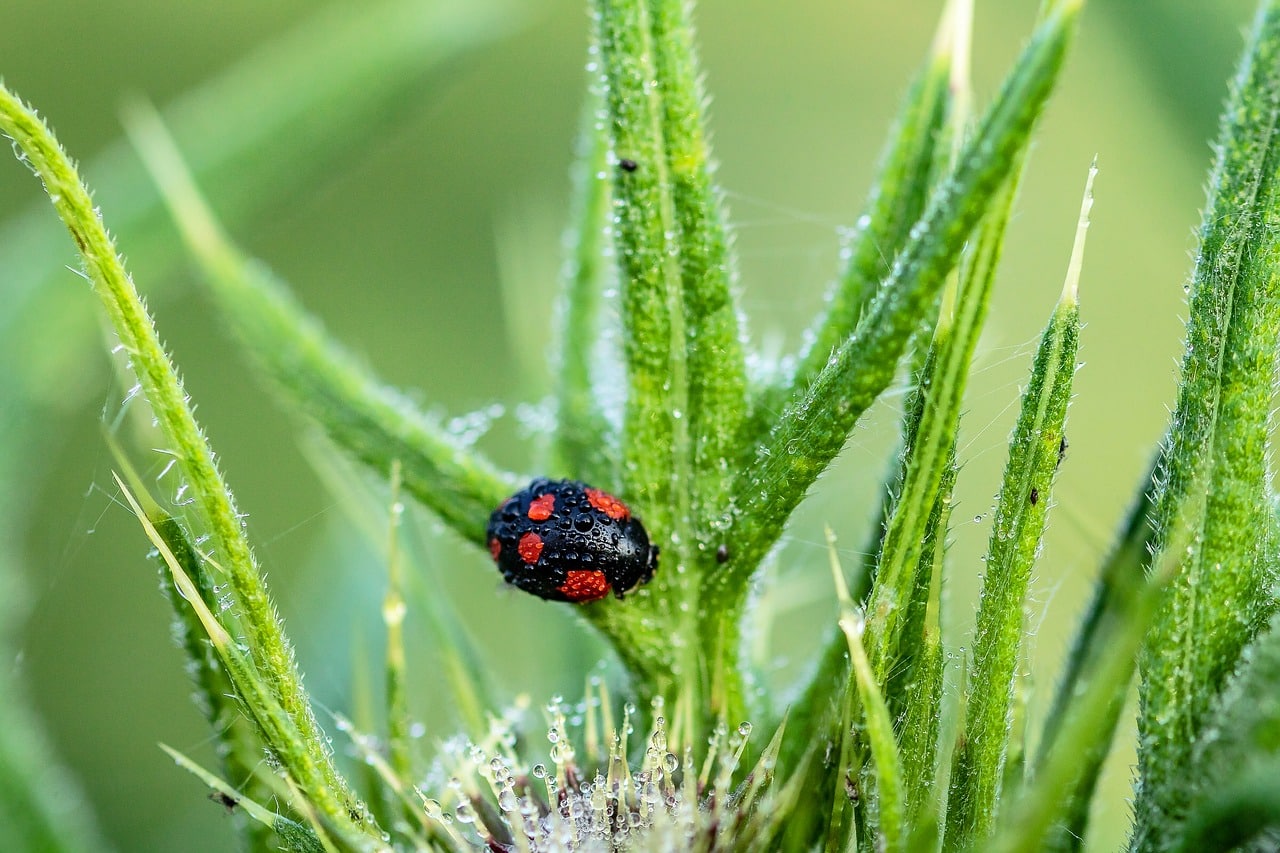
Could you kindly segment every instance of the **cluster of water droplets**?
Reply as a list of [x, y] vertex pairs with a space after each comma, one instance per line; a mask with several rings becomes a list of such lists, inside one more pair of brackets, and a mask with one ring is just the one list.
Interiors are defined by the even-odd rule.
[[[525, 759], [541, 747], [516, 735], [519, 725], [513, 717], [495, 726], [481, 744], [457, 738], [445, 744], [433, 776], [419, 790], [441, 791], [441, 800], [419, 795], [426, 818], [456, 845], [507, 851], [615, 851], [624, 849], [689, 850], [743, 823], [734, 810], [751, 805], [761, 785], [750, 786], [750, 797], [744, 797], [744, 786], [733, 788], [752, 726], [747, 722], [733, 730], [720, 725], [708, 740], [702, 762], [695, 761], [694, 749], [674, 747], [661, 698], [654, 700], [642, 751], [635, 757], [629, 744], [638, 710], [626, 704], [619, 726], [614, 727], [606, 691], [597, 681], [598, 693], [590, 691], [584, 701], [570, 706], [556, 696], [546, 708], [546, 762]], [[772, 769], [771, 764], [752, 776], [764, 780]]]
[[491, 427], [494, 421], [502, 417], [505, 413], [505, 407], [500, 404], [493, 404], [481, 409], [448, 419], [444, 424], [444, 429], [460, 446], [467, 447], [473, 445], [483, 437]]

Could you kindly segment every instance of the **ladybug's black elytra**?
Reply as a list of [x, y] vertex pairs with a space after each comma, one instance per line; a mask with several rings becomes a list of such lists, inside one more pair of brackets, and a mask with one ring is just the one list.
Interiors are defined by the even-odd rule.
[[507, 582], [525, 591], [548, 600], [584, 603], [599, 600], [612, 592], [618, 597], [651, 579], [656, 568], [659, 548], [651, 544], [646, 530], [624, 502], [607, 493], [576, 481], [539, 478], [504, 502], [491, 515], [486, 533], [490, 552]]

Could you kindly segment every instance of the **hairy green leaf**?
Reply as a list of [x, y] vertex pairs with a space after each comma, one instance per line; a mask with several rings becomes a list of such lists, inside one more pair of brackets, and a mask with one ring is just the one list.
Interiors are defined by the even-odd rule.
[[215, 559], [227, 574], [238, 605], [240, 625], [253, 652], [255, 665], [261, 668], [266, 691], [279, 706], [296, 733], [297, 758], [305, 761], [307, 773], [298, 780], [337, 819], [350, 824], [352, 814], [363, 815], [364, 810], [333, 765], [325, 740], [314, 717], [282, 625], [273, 608], [230, 493], [194, 417], [181, 384], [163, 348], [152, 323], [78, 174], [50, 131], [37, 116], [7, 89], [0, 85], [0, 130], [10, 137], [41, 182], [80, 251], [87, 275], [102, 303], [195, 499], [195, 509], [210, 537]]
[[[218, 744], [217, 752], [224, 778], [240, 780], [246, 796], [261, 801], [269, 801], [271, 793], [254, 774], [262, 754], [263, 744], [247, 727], [232, 684], [214, 648], [208, 643], [201, 623], [178, 589], [164, 560], [157, 559], [161, 588], [174, 614], [174, 636], [187, 657], [188, 669], [196, 688], [195, 699]], [[203, 602], [213, 612], [219, 612], [223, 606], [211, 567], [205, 563], [180, 520], [163, 510], [142, 486], [142, 481], [113, 437], [108, 436], [108, 443], [140, 507], [173, 557], [191, 579]], [[270, 850], [275, 842], [268, 828], [255, 821], [241, 821], [239, 827], [246, 846], [251, 851]]]
[[487, 517], [515, 488], [516, 479], [495, 467], [362, 368], [307, 315], [270, 271], [242, 255], [224, 234], [200, 196], [179, 156], [153, 114], [139, 108], [131, 112], [130, 128], [160, 186], [187, 243], [202, 268], [217, 303], [238, 335], [273, 379], [339, 445], [385, 476], [397, 459], [402, 464], [404, 487], [467, 540], [484, 546]]
[[686, 696], [709, 690], [711, 718], [742, 717], [745, 703], [738, 669], [714, 664], [706, 685], [690, 650], [696, 646], [699, 566], [713, 564], [716, 549], [708, 525], [721, 516], [732, 478], [731, 453], [745, 408], [745, 371], [736, 306], [731, 293], [728, 243], [718, 194], [712, 183], [691, 30], [683, 4], [677, 0], [597, 0], [595, 4], [608, 124], [613, 151], [614, 236], [621, 285], [624, 350], [628, 380], [624, 419], [623, 488], [666, 542], [663, 563], [650, 592], [638, 595], [638, 608], [658, 611], [660, 619], [685, 638], [671, 668]]
[[256, 824], [277, 833], [287, 849], [299, 853], [321, 853], [326, 849], [310, 829], [263, 806], [253, 799], [244, 795], [182, 754], [162, 744], [161, 748], [179, 765], [198, 778], [225, 802], [244, 810]]
[[851, 656], [853, 676], [866, 725], [866, 734], [873, 764], [874, 793], [867, 791], [876, 812], [873, 822], [878, 831], [879, 839], [875, 848], [895, 853], [904, 849], [906, 828], [902, 762], [889, 711], [861, 641], [864, 624], [860, 617], [850, 611], [840, 619], [840, 626], [847, 638]]
[[[917, 198], [915, 188], [933, 175], [938, 137], [943, 134], [943, 122], [948, 119], [959, 126], [966, 111], [950, 103], [950, 99], [968, 88], [956, 78], [967, 78], [969, 10], [954, 2], [948, 6], [923, 69], [901, 105], [898, 119], [886, 145], [878, 181], [871, 195], [865, 238], [872, 245], [891, 240], [891, 234], [900, 231], [903, 240], [909, 225], [891, 224], [909, 217], [913, 223], [923, 209], [925, 197]], [[841, 685], [847, 681], [848, 649], [842, 633], [836, 627], [824, 644], [824, 652], [791, 710], [792, 736], [785, 740], [781, 752], [783, 763], [792, 764], [809, 748], [808, 738], [794, 736], [796, 732], [806, 733], [835, 712]], [[899, 453], [893, 462], [875, 525], [861, 560], [846, 578], [852, 599], [860, 605], [869, 593], [883, 534], [903, 473], [904, 457]], [[781, 404], [778, 400], [786, 389], [781, 385], [758, 389], [751, 416], [757, 423], [748, 422], [747, 428], [757, 435], [768, 427]], [[859, 305], [849, 316], [856, 316], [875, 290], [868, 284], [854, 284], [852, 262], [836, 293], [846, 293], [850, 306]], [[834, 323], [835, 309], [823, 322]]]
[[1154, 517], [1158, 548], [1167, 551], [1169, 540], [1186, 537], [1191, 548], [1144, 648], [1140, 697], [1138, 769], [1133, 850], [1164, 850], [1171, 844], [1169, 829], [1184, 820], [1197, 780], [1191, 752], [1211, 705], [1243, 649], [1273, 611], [1276, 543], [1267, 495], [1269, 481], [1268, 442], [1275, 375], [1275, 342], [1280, 332], [1280, 240], [1280, 197], [1276, 180], [1280, 165], [1280, 3], [1266, 2], [1261, 6], [1224, 115], [1192, 283], [1190, 314], [1178, 399], [1159, 477]]
[[709, 525], [720, 518], [730, 498], [738, 436], [746, 406], [746, 382], [739, 313], [730, 285], [733, 271], [720, 195], [712, 180], [712, 163], [701, 110], [706, 102], [693, 45], [693, 31], [688, 19], [690, 5], [684, 0], [649, 0], [655, 58], [656, 81], [661, 94], [662, 134], [674, 217], [681, 278], [683, 322], [688, 376], [687, 405], [676, 416], [687, 418], [692, 444], [693, 481], [688, 484], [703, 563], [711, 562], [718, 544]]
[[1076, 364], [1079, 335], [1079, 316], [1076, 291], [1094, 171], [1091, 170], [1066, 288], [1041, 341], [1010, 444], [1009, 456], [994, 518], [978, 615], [964, 732], [954, 757], [947, 811], [944, 849], [961, 850], [991, 834], [1008, 748], [1014, 681], [1022, 650], [1024, 602], [1033, 564], [1039, 549], [1064, 441], [1064, 426]]
[[928, 599], [929, 581], [925, 573], [932, 565], [921, 560], [925, 543], [939, 539], [939, 532], [929, 524], [942, 497], [941, 485], [954, 466], [955, 442], [970, 363], [988, 311], [990, 296], [1016, 191], [1016, 177], [1007, 184], [993, 206], [989, 219], [982, 226], [970, 266], [964, 271], [962, 288], [947, 290], [933, 342], [908, 406], [903, 480], [883, 537], [870, 599], [869, 620], [869, 653], [879, 681], [887, 681], [889, 671], [898, 665], [901, 631], [914, 621], [918, 630]]
[[911, 228], [919, 221], [946, 162], [945, 148], [956, 113], [955, 94], [964, 87], [956, 80], [956, 62], [967, 63], [970, 4], [951, 0], [943, 13], [930, 53], [904, 100], [881, 157], [878, 174], [848, 246], [848, 260], [828, 296], [825, 311], [816, 321], [796, 369], [787, 383], [763, 387], [753, 401], [752, 436], [763, 437], [787, 401], [789, 387], [806, 387], [823, 370], [829, 357], [855, 329], [863, 312], [891, 271], [893, 263], [908, 241]]
[[[1152, 479], [1159, 461], [1157, 456], [1139, 484], [1139, 488], [1119, 537], [1105, 560], [1095, 585], [1094, 594], [1078, 630], [1042, 729], [1035, 767], [1043, 766], [1056, 747], [1060, 727], [1071, 705], [1095, 676], [1103, 659], [1114, 653], [1108, 642], [1115, 621], [1126, 617], [1132, 606], [1132, 600], [1145, 588], [1145, 568], [1150, 556], [1153, 532], [1150, 520], [1152, 509]], [[1106, 757], [1111, 747], [1130, 684], [1126, 683], [1117, 686], [1106, 721], [1095, 734], [1095, 738], [1077, 759], [1080, 768], [1078, 777], [1070, 792], [1070, 803], [1063, 810], [1066, 817], [1046, 842], [1047, 849], [1058, 851], [1081, 850], [1089, 821], [1090, 804]]]
[[[811, 384], [797, 388], [770, 435], [739, 476], [733, 489], [740, 500], [728, 517], [726, 540], [734, 543], [734, 553], [725, 565], [704, 579], [704, 618], [714, 624], [703, 632], [712, 642], [734, 633], [717, 626], [737, 621], [745, 599], [748, 583], [759, 562], [781, 534], [787, 518], [844, 443], [852, 427], [893, 378], [898, 361], [921, 317], [930, 309], [969, 234], [1008, 177], [1052, 88], [1073, 32], [1080, 2], [1059, 2], [1050, 9], [972, 139], [965, 146], [949, 179], [938, 189], [881, 290], [866, 309], [855, 332], [843, 342]], [[713, 652], [713, 659], [733, 659], [737, 648], [722, 644]]]
[[1080, 756], [1088, 754], [1113, 713], [1114, 697], [1131, 681], [1139, 649], [1171, 581], [1181, 567], [1180, 553], [1190, 542], [1185, 536], [1169, 540], [1170, 550], [1160, 555], [1139, 594], [1116, 601], [1121, 609], [1116, 618], [1102, 623], [1100, 643], [1109, 650], [1062, 716], [1056, 739], [1056, 748], [1045, 756], [1030, 783], [1020, 792], [1010, 792], [1010, 801], [1002, 804], [995, 838], [977, 839], [969, 849], [993, 853], [1016, 853], [1044, 849], [1048, 839], [1073, 806], [1071, 794], [1081, 775]]

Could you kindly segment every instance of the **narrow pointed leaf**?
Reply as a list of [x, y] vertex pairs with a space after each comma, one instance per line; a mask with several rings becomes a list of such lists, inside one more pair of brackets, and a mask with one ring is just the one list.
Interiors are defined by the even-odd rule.
[[731, 288], [732, 264], [721, 196], [712, 179], [712, 162], [702, 112], [707, 99], [701, 87], [689, 14], [692, 5], [684, 0], [650, 0], [656, 79], [661, 94], [662, 130], [677, 238], [683, 303], [684, 345], [687, 351], [688, 397], [684, 412], [692, 443], [693, 480], [689, 483], [702, 551], [702, 562], [710, 562], [718, 545], [707, 525], [718, 519], [729, 499], [739, 430], [746, 410], [746, 378], [739, 310]]
[[873, 800], [875, 813], [874, 823], [880, 833], [877, 848], [893, 853], [904, 849], [906, 827], [902, 764], [889, 711], [861, 642], [863, 622], [855, 613], [847, 613], [839, 622], [849, 644], [853, 673], [866, 726], [866, 735], [872, 758], [874, 779], [876, 784]]
[[903, 639], [912, 646], [909, 679], [891, 680], [888, 691], [891, 711], [902, 722], [898, 727], [906, 793], [908, 824], [915, 825], [924, 817], [932, 815], [932, 822], [937, 823], [936, 804], [940, 792], [935, 789], [945, 672], [945, 651], [942, 641], [941, 614], [945, 539], [953, 506], [952, 493], [956, 469], [953, 458], [940, 489], [921, 558], [922, 566], [928, 580], [928, 596], [918, 635], [911, 633], [911, 619]]
[[1041, 341], [1010, 444], [1010, 451], [994, 517], [977, 620], [972, 669], [963, 736], [954, 756], [946, 819], [945, 850], [964, 849], [991, 834], [1007, 756], [1014, 682], [1022, 650], [1024, 602], [1033, 565], [1042, 537], [1059, 461], [1078, 348], [1079, 320], [1076, 292], [1094, 173], [1091, 169], [1065, 290]]
[[404, 487], [467, 540], [484, 545], [487, 517], [512, 491], [516, 480], [467, 447], [356, 363], [292, 298], [270, 271], [246, 258], [226, 237], [201, 198], [179, 156], [154, 114], [139, 108], [130, 113], [130, 127], [193, 254], [201, 266], [216, 301], [238, 335], [278, 385], [343, 448], [385, 476], [395, 459], [403, 465]]
[[1153, 515], [1158, 547], [1167, 551], [1169, 540], [1188, 531], [1193, 553], [1161, 609], [1143, 654], [1139, 722], [1139, 743], [1133, 850], [1163, 850], [1170, 844], [1169, 829], [1184, 819], [1197, 781], [1191, 750], [1215, 698], [1243, 649], [1275, 609], [1273, 555], [1277, 546], [1266, 492], [1270, 481], [1268, 446], [1275, 381], [1275, 342], [1280, 332], [1280, 240], [1280, 137], [1280, 3], [1264, 2], [1260, 8], [1224, 114], [1194, 274], [1182, 376]]
[[334, 767], [315, 719], [281, 624], [271, 604], [262, 575], [252, 555], [235, 504], [196, 421], [179, 380], [159, 340], [154, 327], [77, 172], [44, 123], [7, 89], [0, 85], [0, 130], [10, 137], [42, 182], [55, 208], [78, 247], [88, 276], [131, 362], [141, 386], [195, 499], [195, 509], [210, 535], [212, 548], [226, 571], [238, 605], [241, 626], [272, 694], [299, 733], [299, 739], [317, 773], [317, 794], [348, 814], [363, 814], [363, 806], [353, 797]]
[[219, 796], [222, 801], [232, 807], [243, 809], [255, 823], [278, 834], [286, 850], [302, 853], [323, 853], [324, 847], [310, 829], [263, 806], [250, 797], [246, 796], [184, 755], [161, 743], [160, 748], [179, 765], [194, 775]]
[[968, 849], [985, 853], [1017, 853], [1045, 849], [1046, 841], [1072, 805], [1069, 794], [1081, 775], [1079, 757], [1089, 752], [1112, 713], [1114, 698], [1131, 680], [1140, 647], [1172, 579], [1183, 569], [1183, 555], [1190, 541], [1186, 531], [1175, 531], [1167, 550], [1159, 556], [1140, 593], [1119, 602], [1123, 611], [1103, 625], [1103, 642], [1110, 652], [1101, 658], [1091, 678], [1082, 684], [1082, 690], [1064, 711], [1054, 750], [1046, 755], [1028, 786], [1011, 802], [1002, 805], [998, 829], [993, 839], [978, 839]]
[[[1042, 729], [1036, 764], [1042, 766], [1056, 748], [1059, 729], [1071, 704], [1093, 678], [1103, 658], [1113, 653], [1107, 642], [1114, 622], [1130, 611], [1132, 598], [1140, 594], [1145, 584], [1145, 567], [1148, 561], [1154, 532], [1150, 522], [1152, 508], [1152, 478], [1159, 459], [1155, 457], [1152, 468], [1144, 475], [1120, 536], [1108, 555], [1099, 574], [1090, 604], [1082, 620]], [[1107, 719], [1084, 754], [1078, 757], [1079, 775], [1070, 793], [1070, 803], [1063, 810], [1066, 817], [1046, 842], [1046, 849], [1063, 852], [1081, 850], [1088, 825], [1091, 801], [1106, 757], [1111, 747], [1129, 689], [1127, 682], [1116, 689]]]
[[877, 680], [884, 685], [894, 720], [912, 716], [917, 727], [909, 733], [911, 753], [908, 757], [910, 808], [915, 811], [930, 798], [941, 710], [942, 663], [938, 620], [941, 614], [934, 597], [941, 585], [941, 566], [956, 470], [955, 450], [962, 402], [972, 357], [987, 316], [991, 293], [1018, 184], [1016, 177], [1004, 187], [982, 227], [971, 257], [960, 274], [954, 275], [944, 297], [932, 343], [910, 400], [904, 430], [903, 471], [876, 563], [868, 613], [868, 652]]
[[[627, 388], [623, 422], [623, 489], [625, 497], [639, 506], [646, 524], [664, 544], [657, 577], [625, 607], [591, 607], [586, 615], [613, 636], [624, 637], [628, 627], [638, 627], [636, 648], [618, 642], [618, 650], [651, 681], [671, 682], [677, 707], [701, 708], [696, 726], [708, 729], [713, 718], [743, 718], [746, 710], [738, 670], [716, 668], [705, 678], [696, 656], [698, 524], [694, 517], [695, 463], [699, 441], [689, 410], [698, 394], [700, 430], [712, 425], [723, 396], [722, 378], [709, 374], [724, 367], [700, 342], [706, 333], [709, 346], [722, 335], [728, 310], [727, 281], [686, 281], [683, 239], [690, 240], [689, 275], [716, 271], [716, 221], [695, 195], [704, 180], [703, 142], [686, 134], [701, 127], [697, 119], [681, 119], [670, 128], [683, 139], [668, 139], [666, 97], [689, 99], [690, 94], [670, 91], [692, 82], [670, 80], [671, 64], [692, 61], [685, 53], [687, 33], [667, 28], [658, 33], [655, 10], [649, 0], [594, 0], [598, 40], [605, 90], [605, 109], [613, 151], [614, 246], [618, 262]], [[676, 199], [676, 169], [682, 171], [679, 208]], [[675, 162], [668, 156], [672, 150], [695, 160]], [[693, 698], [704, 691], [710, 692], [711, 703]], [[671, 644], [671, 636], [683, 636], [683, 643]]]
[[[217, 752], [224, 778], [242, 780], [243, 792], [252, 799], [268, 801], [271, 794], [256, 777], [255, 770], [260, 762], [263, 745], [247, 727], [232, 684], [216, 652], [208, 642], [202, 624], [180, 593], [164, 560], [158, 559], [161, 588], [174, 614], [174, 635], [187, 658], [187, 668], [196, 689], [195, 698], [218, 745]], [[172, 555], [191, 579], [206, 607], [215, 612], [222, 608], [216, 580], [179, 520], [163, 510], [142, 486], [142, 482], [113, 438], [108, 435], [108, 443], [139, 505]], [[258, 822], [241, 822], [240, 828], [246, 848], [253, 851], [270, 849], [274, 841]]]
[[168, 569], [181, 597], [188, 602], [225, 667], [226, 672], [249, 717], [253, 720], [263, 740], [324, 823], [342, 836], [344, 842], [357, 850], [383, 850], [377, 842], [381, 832], [369, 819], [367, 809], [331, 789], [325, 764], [330, 759], [327, 752], [320, 753], [324, 761], [319, 761], [307, 738], [298, 728], [292, 715], [277, 701], [272, 684], [204, 602], [194, 582], [186, 573], [177, 557], [122, 479], [116, 476], [116, 485]]
[[[775, 543], [789, 515], [845, 442], [852, 427], [893, 378], [898, 361], [919, 320], [932, 305], [969, 234], [1009, 175], [1052, 88], [1074, 29], [1080, 2], [1064, 2], [1053, 5], [1015, 66], [999, 97], [958, 159], [955, 171], [933, 196], [927, 212], [895, 264], [894, 271], [864, 313], [855, 332], [843, 342], [811, 384], [793, 389], [792, 399], [754, 459], [744, 469], [733, 488], [741, 504], [728, 518], [728, 539], [737, 549], [727, 564], [704, 580], [705, 611], [709, 620], [737, 620], [745, 598], [748, 582], [761, 558]], [[727, 659], [737, 652], [732, 648], [719, 648], [714, 654]], [[714, 639], [721, 632], [713, 628], [703, 634]]]
[[960, 290], [948, 290], [931, 349], [909, 406], [914, 422], [908, 423], [904, 478], [885, 532], [877, 564], [868, 613], [868, 648], [878, 680], [884, 681], [898, 662], [901, 630], [915, 620], [918, 635], [930, 587], [926, 572], [932, 567], [921, 560], [943, 480], [954, 467], [954, 451], [963, 397], [973, 353], [985, 321], [1006, 230], [1016, 192], [1016, 178], [1004, 187], [980, 233], [970, 266], [965, 270]]
[[[867, 212], [866, 229], [859, 240], [888, 241], [896, 230], [904, 241], [909, 223], [917, 220], [931, 187], [920, 185], [940, 171], [934, 164], [942, 159], [942, 141], [949, 141], [954, 156], [969, 119], [969, 51], [973, 8], [964, 0], [955, 0], [945, 8], [929, 59], [901, 107], [898, 122], [888, 144], [877, 186], [873, 189], [869, 205], [879, 212]], [[894, 455], [871, 530], [855, 566], [846, 579], [852, 600], [863, 607], [871, 590], [885, 532], [904, 478], [907, 459], [905, 448], [912, 443], [919, 419], [919, 405], [909, 406], [902, 423], [903, 449]], [[800, 723], [792, 728], [805, 733], [815, 728], [830, 729], [840, 685], [846, 683], [849, 666], [847, 644], [837, 626], [823, 645], [823, 653], [790, 713]], [[870, 281], [858, 283], [853, 275], [859, 255], [856, 251], [848, 271], [837, 287], [830, 316], [821, 321], [829, 326], [838, 322], [836, 315], [843, 312], [855, 318], [875, 291]], [[790, 765], [809, 747], [808, 739], [792, 738], [783, 743], [782, 760]], [[921, 375], [929, 348], [919, 346], [912, 375]], [[762, 399], [782, 392], [782, 386], [761, 389]], [[852, 312], [834, 306], [843, 299], [848, 305], [859, 304]], [[782, 405], [771, 401], [763, 406], [770, 411]], [[871, 232], [884, 232], [874, 239]], [[748, 426], [758, 432], [758, 424]]]
[[[674, 504], [688, 495], [674, 484], [689, 482], [691, 458], [687, 419], [672, 417], [687, 408], [688, 372], [676, 221], [663, 132], [663, 111], [650, 12], [644, 0], [596, 0], [595, 8], [605, 89], [606, 112], [613, 152], [614, 238], [619, 267], [628, 387], [624, 423], [624, 483], [627, 498], [645, 508], [645, 521], [666, 532], [683, 510]], [[669, 583], [674, 573], [668, 571], [658, 574], [659, 583]]]
[[[930, 798], [941, 709], [941, 662], [937, 620], [941, 614], [933, 598], [939, 587], [944, 542], [956, 472], [955, 450], [962, 402], [972, 358], [989, 309], [990, 297], [1018, 184], [1016, 175], [1002, 190], [982, 226], [970, 259], [950, 279], [929, 351], [923, 363], [905, 417], [902, 474], [877, 558], [868, 612], [868, 654], [877, 680], [884, 686], [894, 720], [913, 714], [922, 726], [911, 732], [910, 780], [913, 810]], [[936, 622], [926, 623], [931, 611]]]
[[[876, 182], [869, 195], [848, 247], [849, 259], [829, 294], [825, 312], [815, 323], [790, 385], [806, 387], [823, 369], [829, 357], [855, 329], [862, 314], [909, 239], [910, 229], [920, 220], [938, 177], [948, 134], [947, 129], [954, 113], [954, 70], [957, 50], [967, 58], [968, 3], [952, 1], [943, 13], [932, 48], [924, 66], [905, 97], [883, 153]], [[753, 404], [756, 435], [767, 431], [772, 413], [780, 411], [787, 398], [786, 385], [765, 388]]]

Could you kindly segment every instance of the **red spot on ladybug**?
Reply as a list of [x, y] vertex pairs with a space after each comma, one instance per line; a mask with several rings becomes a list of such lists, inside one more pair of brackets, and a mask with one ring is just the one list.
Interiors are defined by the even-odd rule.
[[527, 517], [534, 521], [544, 521], [550, 518], [554, 511], [555, 503], [555, 495], [551, 493], [546, 493], [534, 499], [530, 504], [527, 513]]
[[527, 532], [518, 540], [517, 553], [524, 562], [531, 565], [537, 563], [543, 551], [544, 544], [540, 536], [533, 532]]
[[627, 520], [630, 516], [630, 511], [626, 504], [610, 494], [597, 489], [585, 488], [584, 491], [590, 504], [611, 518], [617, 520]]
[[611, 588], [605, 573], [598, 570], [571, 570], [566, 573], [566, 580], [558, 589], [569, 601], [577, 603], [585, 603], [595, 601], [605, 597]]
[[576, 481], [537, 479], [499, 506], [490, 516], [486, 537], [493, 558], [507, 582], [543, 599], [580, 603], [595, 601], [611, 593], [619, 597], [650, 580], [656, 570], [659, 549], [651, 543], [643, 524], [633, 516], [625, 503], [612, 495]]

